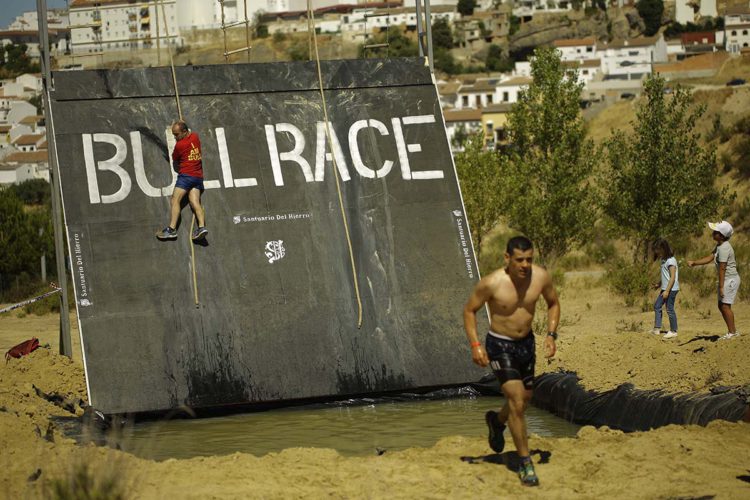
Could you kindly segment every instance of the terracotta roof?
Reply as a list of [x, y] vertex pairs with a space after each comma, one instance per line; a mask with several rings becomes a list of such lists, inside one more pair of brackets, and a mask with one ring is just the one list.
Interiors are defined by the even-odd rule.
[[459, 93], [468, 92], [481, 92], [494, 91], [497, 85], [496, 81], [482, 79], [476, 81], [472, 84], [462, 85], [459, 90]]
[[586, 37], [588, 38], [576, 39], [570, 39], [556, 40], [552, 43], [554, 47], [564, 47], [583, 46], [592, 45], [596, 44], [596, 39], [593, 37]]
[[40, 150], [42, 151], [28, 152], [18, 152], [10, 154], [1, 161], [4, 163], [48, 163], [48, 150]]
[[735, 15], [750, 14], [750, 6], [744, 5], [746, 6], [735, 6], [726, 8], [724, 15]]
[[651, 37], [639, 37], [626, 40], [618, 39], [619, 40], [614, 40], [608, 44], [603, 44], [601, 48], [614, 48], [614, 49], [630, 47], [645, 47], [654, 45], [660, 37], [660, 35], [656, 35]]
[[516, 86], [527, 85], [532, 83], [533, 79], [528, 77], [516, 77], [503, 82], [497, 84], [498, 87], [503, 87]]
[[35, 145], [46, 136], [42, 134], [26, 134], [20, 136], [15, 139], [12, 143], [17, 146]]
[[134, 3], [127, 0], [72, 0], [70, 3], [70, 8], [74, 8], [89, 7], [97, 5], [97, 4], [101, 6]]
[[8, 124], [0, 124], [0, 133], [8, 133], [12, 127], [12, 125]]
[[36, 124], [39, 122], [44, 120], [44, 116], [42, 115], [30, 115], [32, 116], [23, 117], [25, 118], [21, 119], [19, 123], [24, 124]]
[[447, 82], [443, 83], [437, 83], [438, 93], [441, 95], [445, 95], [456, 94], [461, 85], [459, 82]]
[[750, 23], [743, 23], [739, 24], [726, 24], [725, 26], [725, 30], [733, 28], [745, 28], [750, 27]]
[[572, 67], [576, 68], [580, 67], [587, 68], [600, 67], [601, 63], [600, 59], [587, 59], [589, 60], [571, 61], [563, 61], [563, 65], [567, 67]]
[[481, 110], [477, 109], [461, 109], [459, 110], [446, 110], [443, 112], [445, 121], [446, 123], [455, 122], [481, 121]]
[[513, 106], [512, 103], [495, 103], [497, 104], [492, 104], [485, 107], [481, 110], [482, 114], [495, 113], [506, 113], [510, 112]]

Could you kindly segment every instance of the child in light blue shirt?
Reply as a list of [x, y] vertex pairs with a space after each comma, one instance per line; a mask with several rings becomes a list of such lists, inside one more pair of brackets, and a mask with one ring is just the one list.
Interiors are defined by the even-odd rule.
[[661, 259], [660, 274], [659, 293], [654, 304], [655, 316], [654, 329], [651, 333], [661, 335], [662, 317], [662, 309], [665, 304], [670, 325], [670, 330], [662, 337], [665, 339], [671, 339], [677, 337], [678, 333], [677, 317], [674, 308], [675, 299], [679, 290], [678, 265], [677, 261], [667, 241], [663, 239], [659, 239], [654, 244], [654, 257]]

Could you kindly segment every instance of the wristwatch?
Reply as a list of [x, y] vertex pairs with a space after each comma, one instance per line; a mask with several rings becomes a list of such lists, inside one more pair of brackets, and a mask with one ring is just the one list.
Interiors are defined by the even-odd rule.
[[548, 331], [547, 336], [551, 337], [555, 340], [557, 340], [558, 336], [557, 332], [549, 332]]

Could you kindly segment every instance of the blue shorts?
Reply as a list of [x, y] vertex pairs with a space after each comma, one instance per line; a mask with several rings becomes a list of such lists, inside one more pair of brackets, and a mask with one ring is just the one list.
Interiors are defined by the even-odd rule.
[[186, 191], [190, 191], [192, 189], [197, 189], [203, 192], [204, 190], [203, 179], [201, 178], [186, 175], [182, 174], [179, 174], [176, 181], [175, 187], [183, 189]]

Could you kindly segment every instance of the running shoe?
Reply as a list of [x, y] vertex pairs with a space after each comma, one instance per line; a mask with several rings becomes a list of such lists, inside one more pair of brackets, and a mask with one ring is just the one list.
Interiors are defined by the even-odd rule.
[[532, 461], [525, 461], [527, 462], [522, 462], [519, 468], [518, 474], [521, 481], [522, 485], [527, 486], [539, 486], [539, 480], [536, 474]]
[[208, 233], [208, 229], [204, 227], [199, 227], [194, 230], [192, 237], [193, 240], [199, 240], [205, 237]]
[[720, 336], [720, 340], [727, 340], [731, 339], [740, 335], [740, 333], [738, 332], [734, 333], [728, 332], [728, 333], [721, 337]]
[[654, 335], [661, 335], [661, 332], [660, 328], [654, 328], [650, 333]]
[[161, 231], [156, 234], [156, 237], [160, 240], [172, 240], [177, 238], [178, 234], [176, 230], [168, 226]]
[[505, 429], [505, 425], [501, 424], [498, 419], [498, 413], [491, 410], [486, 412], [485, 419], [489, 430], [488, 441], [490, 448], [497, 453], [501, 453], [503, 451], [505, 443], [503, 433]]
[[671, 331], [670, 329], [670, 331], [666, 333], [663, 337], [663, 339], [670, 339], [674, 338], [678, 336], [677, 332]]

